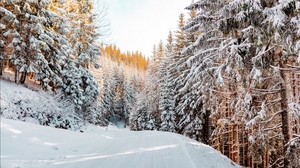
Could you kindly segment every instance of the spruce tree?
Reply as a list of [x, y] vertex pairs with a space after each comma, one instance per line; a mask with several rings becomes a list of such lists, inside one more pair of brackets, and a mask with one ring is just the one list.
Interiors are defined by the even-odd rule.
[[149, 104], [145, 95], [145, 93], [139, 93], [137, 96], [137, 101], [131, 113], [130, 112], [129, 121], [130, 129], [133, 130], [138, 131], [150, 129], [147, 126], [149, 120], [148, 116], [149, 108]]
[[147, 100], [149, 101], [148, 114], [148, 122], [147, 129], [154, 130], [158, 130], [160, 125], [160, 117], [159, 104], [160, 84], [160, 80], [161, 74], [160, 67], [162, 60], [164, 56], [164, 47], [162, 42], [161, 40], [156, 51], [153, 51], [153, 60], [150, 61], [149, 67], [147, 71], [146, 78], [146, 90]]
[[74, 0], [68, 0], [69, 7], [67, 9], [69, 13], [68, 18], [72, 24], [71, 31], [69, 31], [69, 39], [72, 46], [74, 50], [74, 54], [77, 61], [78, 61], [79, 65], [85, 68], [90, 68], [91, 65], [98, 67], [97, 60], [100, 55], [100, 51], [99, 47], [96, 43], [96, 41], [99, 36], [97, 32], [97, 27], [95, 21], [97, 16], [93, 13], [94, 11], [94, 5], [92, 0], [84, 0], [80, 1]]
[[0, 22], [0, 74], [1, 76], [4, 69], [4, 64], [7, 59], [8, 61], [8, 57], [6, 53], [6, 47], [8, 43], [9, 43], [8, 38], [13, 32], [14, 30], [14, 26], [16, 23], [16, 16], [11, 12], [5, 8], [7, 4], [8, 6], [10, 5], [4, 2], [0, 2], [0, 13], [1, 17]]
[[170, 32], [167, 40], [165, 56], [163, 60], [162, 61], [160, 69], [161, 73], [160, 86], [160, 94], [159, 107], [161, 118], [161, 123], [160, 130], [164, 131], [175, 132], [176, 130], [175, 116], [174, 87], [171, 69], [173, 64], [173, 58], [175, 53], [174, 49], [174, 45], [173, 38], [171, 31]]

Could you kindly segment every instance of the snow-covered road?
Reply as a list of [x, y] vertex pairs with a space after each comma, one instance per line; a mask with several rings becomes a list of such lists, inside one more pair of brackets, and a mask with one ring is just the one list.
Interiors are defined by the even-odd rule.
[[123, 129], [119, 129], [112, 127], [106, 128], [94, 127], [90, 127], [83, 133], [57, 129], [26, 123], [9, 120], [1, 118], [1, 168], [218, 168], [230, 168], [235, 167], [231, 161], [210, 147], [176, 134], [152, 131], [148, 131], [134, 132]]

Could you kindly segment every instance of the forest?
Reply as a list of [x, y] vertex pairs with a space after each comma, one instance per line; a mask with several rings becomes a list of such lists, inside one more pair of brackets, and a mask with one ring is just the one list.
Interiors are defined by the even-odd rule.
[[[176, 30], [170, 31], [167, 39], [163, 39], [153, 46], [152, 58], [147, 58], [139, 51], [121, 51], [115, 44], [104, 44], [96, 40], [103, 35], [98, 30], [102, 28], [97, 23], [97, 16], [94, 12], [93, 0], [0, 0], [0, 70], [1, 80], [6, 79], [7, 74], [13, 75], [13, 82], [26, 86], [30, 80], [41, 88], [59, 96], [60, 100], [67, 102], [66, 106], [72, 105], [72, 117], [61, 114], [54, 116], [52, 111], [46, 111], [43, 120], [57, 120], [56, 127], [69, 129], [65, 122], [76, 124], [81, 122], [104, 126], [121, 122], [132, 131], [153, 130], [177, 133], [211, 146], [241, 166], [255, 168], [269, 168], [273, 167], [296, 168], [300, 166], [300, 0], [194, 0], [185, 8], [187, 14], [181, 13], [178, 17]], [[48, 122], [40, 122], [42, 126]]]

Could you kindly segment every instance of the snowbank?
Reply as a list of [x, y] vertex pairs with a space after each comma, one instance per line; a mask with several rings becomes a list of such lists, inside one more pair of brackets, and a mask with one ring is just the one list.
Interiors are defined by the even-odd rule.
[[0, 93], [1, 91], [0, 102], [1, 106], [0, 113], [2, 117], [15, 120], [19, 120], [33, 123], [43, 125], [59, 128], [69, 129], [74, 130], [78, 130], [81, 124], [76, 113], [73, 111], [74, 107], [66, 102], [62, 102], [59, 98], [54, 96], [49, 93], [41, 91], [40, 92], [34, 91], [23, 86], [17, 84], [2, 80], [0, 80]]

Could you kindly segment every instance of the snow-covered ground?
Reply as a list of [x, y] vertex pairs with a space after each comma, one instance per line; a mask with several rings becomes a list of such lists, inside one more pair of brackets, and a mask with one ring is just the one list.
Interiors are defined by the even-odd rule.
[[[24, 85], [18, 85], [14, 83], [4, 80], [0, 79], [0, 103], [1, 107], [0, 109], [0, 113], [2, 117], [11, 119], [24, 121], [38, 124], [43, 125], [47, 125], [53, 127], [64, 127], [72, 130], [76, 130], [80, 129], [81, 125], [80, 121], [74, 119], [78, 118], [76, 113], [73, 111], [74, 107], [69, 103], [60, 99], [58, 95], [54, 95], [52, 92], [36, 91], [33, 89], [28, 89], [36, 86], [29, 83], [28, 88], [24, 87]], [[68, 122], [68, 125], [65, 124]]]
[[40, 92], [35, 91], [27, 88], [20, 84], [20, 85], [7, 81], [3, 80], [0, 80], [0, 85], [1, 97], [0, 95], [1, 111], [2, 115], [6, 118], [16, 119], [20, 119], [26, 121], [30, 118], [30, 114], [33, 113], [38, 113], [51, 110], [54, 109], [53, 111], [63, 111], [63, 109], [58, 109], [57, 105], [58, 106], [60, 106], [55, 98], [48, 93], [42, 91]]
[[90, 126], [82, 133], [48, 127], [17, 121], [1, 118], [1, 168], [96, 168], [190, 168], [229, 168], [236, 167], [230, 160], [212, 148], [177, 134], [152, 131], [133, 132], [125, 129], [118, 129], [113, 127], [103, 128]]

